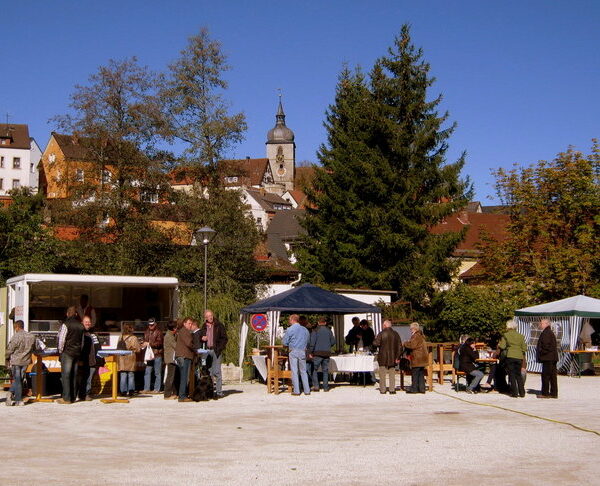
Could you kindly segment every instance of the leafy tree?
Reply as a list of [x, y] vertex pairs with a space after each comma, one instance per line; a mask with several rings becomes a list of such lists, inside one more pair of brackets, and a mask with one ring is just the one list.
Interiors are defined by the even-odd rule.
[[[262, 273], [258, 268], [254, 257], [254, 253], [259, 237], [255, 224], [251, 219], [245, 216], [244, 207], [237, 191], [213, 191], [211, 197], [202, 197], [196, 193], [179, 193], [176, 202], [172, 209], [172, 218], [185, 220], [190, 228], [196, 230], [204, 226], [209, 226], [215, 230], [216, 234], [208, 249], [208, 295], [230, 294], [245, 304], [255, 298], [255, 284], [262, 280]], [[180, 248], [177, 252], [163, 256], [161, 266], [167, 273], [174, 273], [187, 282], [197, 284], [200, 288], [203, 284], [204, 266], [204, 256], [203, 249], [201, 245], [194, 247]]]
[[161, 92], [161, 97], [165, 104], [166, 120], [169, 125], [171, 137], [185, 142], [187, 146], [184, 153], [187, 161], [195, 165], [207, 166], [214, 170], [218, 161], [222, 159], [227, 149], [243, 140], [243, 135], [246, 129], [244, 113], [228, 114], [229, 104], [223, 99], [222, 92], [229, 86], [222, 75], [230, 69], [219, 42], [211, 39], [207, 29], [203, 28], [198, 35], [191, 37], [187, 47], [181, 51], [180, 56], [169, 68], [169, 74], [165, 77]]
[[24, 273], [51, 272], [58, 263], [57, 251], [58, 245], [51, 232], [44, 224], [44, 199], [41, 193], [33, 195], [28, 187], [11, 191], [12, 203], [7, 207], [0, 208], [0, 284], [4, 284], [7, 279]]
[[157, 201], [168, 201], [170, 189], [164, 169], [164, 155], [156, 146], [164, 124], [157, 89], [157, 77], [133, 58], [122, 61], [111, 61], [90, 77], [89, 86], [77, 86], [71, 98], [71, 114], [55, 118], [59, 127], [73, 134], [75, 143], [80, 146], [83, 160], [80, 164], [86, 175], [82, 182], [74, 173], [66, 175], [64, 182], [69, 188], [67, 201], [57, 201], [52, 207], [54, 221], [58, 224], [68, 224], [77, 227], [78, 237], [66, 250], [65, 270], [99, 273], [138, 274], [154, 274], [157, 254], [169, 244], [168, 238], [150, 223], [157, 218]]
[[600, 192], [600, 148], [594, 139], [590, 155], [585, 155], [571, 148], [557, 156], [552, 162], [542, 161], [527, 167], [516, 167], [511, 170], [498, 169], [495, 173], [497, 194], [510, 212], [507, 239], [498, 242], [488, 237], [482, 248], [483, 254], [481, 261], [488, 281], [509, 281], [526, 282], [538, 300], [545, 301], [580, 294], [600, 296]]
[[532, 298], [523, 285], [506, 285], [472, 286], [460, 284], [447, 291], [439, 292], [434, 299], [433, 308], [437, 317], [428, 326], [428, 337], [438, 341], [458, 340], [461, 334], [468, 334], [478, 339], [488, 339], [501, 333], [505, 330], [505, 322], [514, 316], [514, 310], [532, 304]]
[[436, 108], [442, 97], [427, 101], [427, 90], [434, 80], [428, 76], [429, 65], [422, 60], [422, 51], [411, 44], [409, 29], [405, 24], [387, 55], [376, 62], [367, 79], [359, 68], [352, 72], [346, 67], [340, 75], [334, 104], [329, 108], [325, 125], [328, 132], [327, 144], [322, 145], [318, 154], [321, 165], [316, 171], [313, 187], [308, 193], [310, 204], [304, 223], [308, 235], [299, 254], [303, 277], [309, 280], [398, 290], [401, 297], [421, 306], [433, 295], [436, 282], [449, 282], [455, 263], [449, 257], [461, 238], [461, 234], [432, 235], [430, 228], [467, 202], [471, 194], [469, 182], [459, 179], [465, 156], [453, 163], [446, 163], [447, 142], [455, 126], [443, 127], [449, 115], [438, 115]]

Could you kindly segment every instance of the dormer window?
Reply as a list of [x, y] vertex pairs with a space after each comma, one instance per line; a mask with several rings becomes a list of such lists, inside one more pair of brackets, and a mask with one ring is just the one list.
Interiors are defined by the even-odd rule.
[[141, 198], [142, 202], [154, 204], [156, 204], [159, 202], [158, 195], [156, 192], [147, 191], [143, 191], [141, 194]]
[[101, 176], [102, 184], [109, 184], [111, 180], [111, 174], [109, 170], [105, 169], [103, 169], [101, 173]]

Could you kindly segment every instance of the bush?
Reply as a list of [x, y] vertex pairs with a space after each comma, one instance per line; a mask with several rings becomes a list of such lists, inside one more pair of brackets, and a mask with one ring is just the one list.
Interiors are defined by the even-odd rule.
[[471, 286], [460, 284], [447, 291], [441, 292], [436, 296], [433, 307], [438, 315], [431, 321], [430, 339], [440, 341], [456, 341], [461, 334], [468, 334], [477, 339], [485, 340], [504, 331], [506, 321], [512, 318], [516, 309], [532, 304], [532, 300], [525, 287], [520, 285], [506, 286], [497, 285], [491, 286]]
[[[231, 363], [238, 364], [239, 354], [240, 322], [239, 316], [240, 310], [245, 304], [238, 301], [230, 294], [216, 294], [208, 298], [207, 307], [211, 309], [218, 320], [223, 323], [227, 331], [228, 341], [226, 348], [223, 354], [223, 364]], [[182, 289], [181, 296], [180, 317], [190, 317], [198, 319], [200, 327], [203, 322], [203, 315], [204, 299], [202, 291], [194, 288]]]

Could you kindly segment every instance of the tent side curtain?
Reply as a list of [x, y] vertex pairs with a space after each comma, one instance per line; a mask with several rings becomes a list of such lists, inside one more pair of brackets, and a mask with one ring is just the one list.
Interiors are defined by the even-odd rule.
[[[557, 338], [559, 358], [557, 365], [558, 370], [562, 372], [568, 373], [572, 372], [573, 368], [576, 364], [572, 354], [568, 351], [577, 349], [579, 336], [582, 325], [582, 318], [577, 316], [542, 316], [551, 320], [551, 327]], [[538, 328], [541, 317], [527, 316], [516, 316], [516, 320], [519, 332], [523, 335], [527, 344], [527, 351], [526, 355], [527, 365], [527, 370], [534, 372], [541, 373], [542, 369], [541, 363], [537, 361], [537, 343], [541, 330]]]

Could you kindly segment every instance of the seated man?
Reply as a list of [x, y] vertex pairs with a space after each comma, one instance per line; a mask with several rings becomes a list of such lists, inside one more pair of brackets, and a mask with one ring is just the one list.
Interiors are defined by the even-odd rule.
[[468, 337], [459, 349], [459, 370], [466, 373], [471, 379], [466, 389], [467, 393], [474, 393], [479, 385], [480, 382], [483, 377], [483, 372], [478, 369], [477, 368], [476, 360], [479, 358], [479, 354], [475, 347], [474, 338]]

